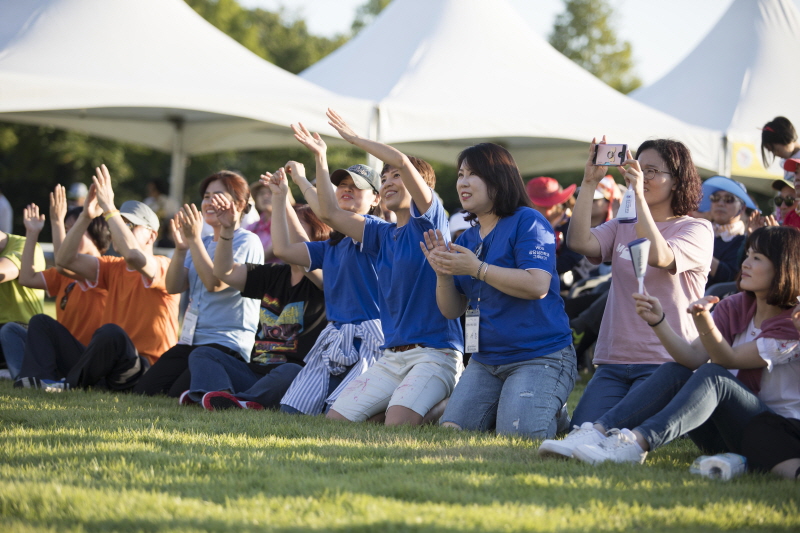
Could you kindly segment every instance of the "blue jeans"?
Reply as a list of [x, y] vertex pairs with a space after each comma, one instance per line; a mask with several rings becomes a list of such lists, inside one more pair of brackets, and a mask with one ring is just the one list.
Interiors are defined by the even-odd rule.
[[[752, 393], [726, 369], [714, 363], [706, 363], [696, 370], [669, 402], [656, 414], [648, 418], [634, 428], [641, 433], [653, 449], [660, 447], [686, 433], [704, 453], [740, 452], [745, 427], [750, 420], [759, 414], [771, 409]], [[655, 374], [642, 389], [642, 394], [657, 391], [664, 382], [668, 389], [675, 380], [675, 375], [683, 372], [674, 368], [678, 364], [673, 364]], [[631, 397], [631, 404], [636, 399]]]
[[495, 429], [498, 434], [521, 435], [537, 439], [555, 437], [557, 430], [557, 416], [572, 390], [576, 376], [576, 360], [574, 347], [571, 345], [551, 354], [525, 361], [502, 365], [486, 365], [472, 359], [463, 373], [450, 398], [440, 422], [457, 424], [461, 429], [487, 431]]
[[585, 422], [594, 422], [614, 407], [636, 389], [662, 365], [652, 364], [605, 364], [599, 365], [587, 386], [573, 414], [572, 419], [573, 424], [580, 425]]
[[0, 345], [2, 345], [3, 354], [12, 379], [18, 379], [24, 357], [27, 334], [27, 328], [20, 324], [14, 322], [10, 322], [3, 325], [0, 329]]
[[251, 368], [255, 363], [246, 363], [213, 347], [203, 346], [195, 349], [189, 357], [189, 366], [191, 377], [190, 397], [198, 403], [206, 392], [219, 391], [229, 392], [241, 400], [257, 402], [266, 408], [274, 408], [278, 406], [281, 399], [302, 367], [293, 363], [281, 363], [266, 374], [258, 373]]

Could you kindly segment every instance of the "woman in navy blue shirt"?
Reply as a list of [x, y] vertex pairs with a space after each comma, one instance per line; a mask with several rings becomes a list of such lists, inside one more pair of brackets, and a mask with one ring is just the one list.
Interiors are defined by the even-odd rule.
[[[437, 276], [436, 298], [440, 310], [446, 318], [457, 318], [467, 311], [466, 351], [472, 351], [472, 358], [451, 397], [441, 420], [442, 426], [485, 431], [495, 429], [498, 434], [513, 434], [536, 438], [553, 437], [559, 428], [559, 415], [573, 387], [576, 375], [575, 356], [568, 321], [560, 295], [556, 263], [555, 235], [549, 222], [531, 207], [520, 173], [510, 153], [499, 145], [484, 143], [466, 149], [459, 155], [457, 188], [462, 206], [476, 224], [462, 234], [454, 244], [446, 245], [440, 232], [427, 232], [422, 248]], [[566, 429], [567, 421], [564, 414], [560, 429]]]

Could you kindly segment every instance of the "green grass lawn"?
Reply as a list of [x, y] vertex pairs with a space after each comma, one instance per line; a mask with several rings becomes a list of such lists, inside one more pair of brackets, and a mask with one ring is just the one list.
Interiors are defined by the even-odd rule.
[[[207, 412], [195, 407], [180, 407], [175, 400], [79, 391], [58, 394], [16, 389], [6, 382], [0, 383], [0, 531], [212, 531], [244, 533], [266, 531], [298, 532], [303, 531], [573, 531], [705, 531], [709, 530], [800, 531], [799, 485], [769, 476], [749, 475], [724, 483], [688, 474], [689, 463], [700, 453], [687, 439], [653, 452], [644, 465], [603, 465], [595, 467], [569, 461], [541, 460], [536, 455], [537, 442], [433, 427], [401, 428], [336, 423], [317, 417], [294, 417], [275, 412]], [[581, 387], [570, 400], [573, 408]]]

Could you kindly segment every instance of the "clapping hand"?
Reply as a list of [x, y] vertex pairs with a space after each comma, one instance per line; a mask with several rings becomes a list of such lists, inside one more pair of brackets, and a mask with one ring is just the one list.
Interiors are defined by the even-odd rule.
[[262, 183], [268, 185], [274, 196], [286, 196], [288, 193], [288, 182], [286, 178], [286, 173], [283, 168], [279, 168], [274, 174], [266, 173], [261, 176]]
[[67, 212], [67, 202], [65, 188], [60, 184], [55, 187], [53, 192], [50, 195], [50, 216], [52, 222], [63, 223]]
[[194, 204], [185, 204], [178, 213], [179, 221], [179, 225], [182, 235], [183, 240], [188, 244], [192, 241], [196, 241], [200, 239], [203, 223], [203, 217], [201, 213]]
[[39, 234], [43, 228], [45, 223], [45, 215], [39, 213], [39, 207], [35, 204], [30, 204], [24, 208], [23, 217], [23, 222], [27, 232]]
[[179, 211], [170, 221], [170, 226], [173, 237], [175, 243], [176, 249], [181, 250], [188, 250], [189, 246], [187, 242], [183, 239], [183, 235], [181, 229], [181, 214]]
[[227, 196], [220, 194], [216, 194], [211, 197], [211, 203], [216, 215], [218, 221], [222, 227], [227, 228], [235, 227], [237, 214], [233, 203]]
[[296, 125], [290, 125], [295, 138], [313, 153], [318, 156], [318, 155], [326, 155], [327, 146], [318, 133], [311, 133], [301, 122]]
[[106, 166], [104, 164], [95, 169], [95, 175], [92, 177], [95, 188], [97, 201], [103, 212], [107, 213], [115, 209], [114, 202], [114, 193], [111, 182], [110, 174]]

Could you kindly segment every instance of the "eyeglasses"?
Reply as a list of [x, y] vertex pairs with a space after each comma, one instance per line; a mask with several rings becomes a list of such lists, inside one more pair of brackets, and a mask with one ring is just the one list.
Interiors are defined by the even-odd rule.
[[670, 175], [670, 173], [653, 168], [642, 169], [644, 176], [645, 181], [646, 180], [652, 180], [658, 174], [665, 174]]
[[73, 280], [65, 289], [64, 295], [62, 298], [60, 302], [60, 310], [64, 310], [67, 304], [70, 292], [73, 290], [77, 282]]
[[737, 201], [737, 198], [734, 196], [725, 196], [713, 194], [709, 196], [710, 203], [722, 202], [726, 204], [731, 204]]
[[779, 207], [783, 204], [784, 204], [788, 207], [789, 207], [793, 206], [795, 202], [795, 198], [778, 196], [779, 197], [775, 197], [773, 201], [774, 201], [775, 205]]

